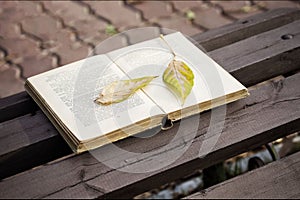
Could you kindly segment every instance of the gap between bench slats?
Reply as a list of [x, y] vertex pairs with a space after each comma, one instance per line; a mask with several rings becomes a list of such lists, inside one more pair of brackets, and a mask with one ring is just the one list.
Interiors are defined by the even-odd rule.
[[[192, 37], [196, 41], [204, 47], [207, 51], [211, 51], [217, 49], [244, 39], [270, 30], [281, 26], [287, 24], [300, 18], [300, 14], [299, 9], [287, 8], [282, 8], [271, 11], [240, 20], [236, 22], [217, 29], [210, 30], [204, 33], [198, 34]], [[21, 93], [8, 97], [0, 99], [0, 122], [6, 121], [25, 114], [36, 111], [37, 107], [33, 100], [28, 96], [26, 92], [21, 92]]]
[[[239, 81], [243, 83], [256, 83], [281, 73], [287, 73], [296, 69], [299, 67], [299, 55], [300, 48], [299, 33], [295, 30], [295, 26], [299, 25], [299, 20], [292, 23], [247, 39], [211, 52], [210, 55], [215, 59], [231, 73], [236, 75]], [[39, 110], [35, 117], [28, 115], [10, 121], [4, 122], [0, 124], [1, 136], [0, 161], [0, 177], [6, 177], [42, 163], [61, 156], [70, 153], [67, 147], [51, 124]], [[294, 34], [294, 38], [287, 40], [282, 40], [281, 35], [288, 33]], [[30, 147], [29, 156], [24, 156], [25, 149]], [[23, 162], [24, 158], [30, 157], [29, 162]], [[39, 126], [33, 122], [45, 124], [43, 126]], [[13, 131], [13, 133], [8, 137], [4, 135]], [[23, 124], [33, 125], [29, 128]], [[48, 149], [52, 149], [57, 148], [50, 153]], [[30, 140], [23, 139], [30, 137]], [[228, 59], [221, 59], [224, 57]], [[267, 41], [265, 38], [269, 38]]]
[[[78, 155], [69, 156], [63, 159], [58, 160], [0, 181], [0, 192], [3, 198], [12, 198], [20, 196], [27, 198], [99, 198], [107, 198], [121, 196], [122, 198], [131, 197], [171, 181], [179, 177], [185, 176], [197, 169], [206, 167], [220, 161], [257, 147], [293, 132], [300, 130], [300, 92], [298, 88], [300, 81], [300, 73], [283, 79], [268, 81], [250, 89], [251, 97], [227, 105], [227, 115], [224, 129], [212, 151], [204, 157], [199, 157], [200, 146], [214, 136], [215, 133], [207, 134], [207, 129], [211, 111], [202, 114], [196, 137], [186, 152], [172, 164], [158, 171], [138, 174], [122, 172], [108, 167], [98, 161], [88, 152]], [[179, 138], [176, 148], [166, 149], [147, 157], [143, 154], [130, 158], [123, 154], [115, 155], [107, 145], [92, 152], [107, 156], [107, 160], [121, 158], [120, 169], [130, 166], [143, 166], [145, 170], [152, 167], [147, 161], [153, 160], [162, 161], [173, 152], [184, 147], [187, 143], [182, 143]], [[180, 124], [176, 123], [173, 129], [146, 139], [132, 138], [115, 143], [121, 148], [133, 152], [148, 152], [166, 145], [176, 133]], [[185, 126], [189, 127], [198, 122], [198, 118], [194, 116], [185, 121]], [[188, 130], [184, 129], [182, 137], [191, 134]]]
[[282, 198], [286, 199], [299, 198], [300, 194], [299, 185], [300, 187], [300, 151], [294, 154], [275, 162], [269, 164], [263, 167], [239, 176], [194, 194], [190, 196], [186, 197], [186, 199], [203, 199], [234, 198], [257, 199], [255, 198], [264, 199], [275, 199]]

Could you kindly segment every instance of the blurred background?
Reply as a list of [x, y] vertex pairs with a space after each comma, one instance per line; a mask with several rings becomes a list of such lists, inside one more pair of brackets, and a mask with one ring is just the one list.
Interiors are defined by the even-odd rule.
[[6, 97], [24, 90], [24, 82], [27, 77], [49, 70], [86, 57], [90, 53], [91, 53], [96, 45], [110, 36], [122, 31], [140, 27], [154, 26], [173, 29], [190, 36], [199, 33], [231, 23], [236, 20], [277, 8], [284, 7], [299, 7], [299, 1], [207, 1], [144, 1], [129, 0], [125, 1], [6, 1], [0, 1], [0, 98]]

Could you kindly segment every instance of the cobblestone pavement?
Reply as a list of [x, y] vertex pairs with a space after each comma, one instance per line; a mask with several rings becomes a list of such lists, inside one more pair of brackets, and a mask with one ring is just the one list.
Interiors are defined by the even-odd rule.
[[74, 1], [70, 2], [64, 1], [0, 1], [0, 98], [14, 94], [24, 90], [24, 82], [27, 77], [46, 71], [83, 58], [93, 51], [94, 47], [113, 33], [139, 27], [154, 26], [173, 29], [183, 32], [184, 34], [191, 35], [198, 33], [230, 23], [238, 19], [243, 18], [272, 9], [282, 7], [300, 7], [299, 1], [189, 1], [143, 1], [130, 0], [126, 1], [113, 1], [109, 2], [101, 1]]

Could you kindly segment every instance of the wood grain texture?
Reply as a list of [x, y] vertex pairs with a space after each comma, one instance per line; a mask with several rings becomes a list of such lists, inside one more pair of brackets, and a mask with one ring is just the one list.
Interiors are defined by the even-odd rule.
[[266, 199], [277, 199], [282, 198], [286, 199], [299, 198], [300, 196], [300, 192], [299, 188], [300, 184], [300, 151], [294, 154], [275, 162], [269, 164], [265, 166], [255, 170], [242, 175], [236, 177], [202, 191], [189, 196], [185, 199], [201, 199], [236, 198], [255, 199], [253, 198]]
[[[300, 47], [299, 36], [294, 26], [299, 24], [299, 20], [290, 24], [284, 26], [241, 41], [214, 51], [210, 52], [210, 56], [219, 62], [220, 65], [235, 76], [239, 81], [248, 86], [277, 75], [289, 72], [299, 68], [299, 55]], [[56, 142], [62, 140], [55, 129], [41, 112], [37, 112], [35, 116], [29, 114], [20, 119], [16, 118], [15, 122], [3, 123], [0, 126], [0, 137], [5, 139], [0, 140], [0, 146], [6, 151], [0, 151], [0, 160], [2, 168], [9, 171], [1, 171], [1, 177], [5, 177], [26, 168], [22, 166], [25, 164], [15, 162], [15, 166], [7, 165], [9, 157], [11, 161], [16, 160], [21, 160], [20, 155], [24, 156], [25, 149], [30, 147], [33, 156], [37, 151], [41, 156], [32, 157], [38, 161], [31, 163], [43, 163], [37, 160], [50, 161], [56, 156], [60, 156], [64, 153], [68, 153], [64, 142]], [[54, 154], [48, 158], [44, 155], [49, 155], [48, 150], [44, 151], [40, 147], [44, 141], [49, 145], [53, 147], [57, 144], [59, 148], [65, 149], [60, 153]], [[287, 32], [292, 33], [296, 36], [290, 40], [281, 40], [280, 36]], [[34, 133], [34, 140], [27, 141], [22, 139], [26, 136], [31, 134]], [[20, 120], [24, 123], [32, 124], [31, 129], [23, 126], [18, 126]], [[13, 129], [14, 134], [10, 134]], [[6, 137], [9, 132], [10, 137]], [[39, 123], [44, 125], [40, 127]], [[25, 165], [29, 167], [34, 165]], [[267, 40], [264, 38], [270, 38]], [[50, 131], [44, 131], [48, 129]]]
[[296, 20], [300, 19], [300, 14], [299, 9], [295, 8], [281, 8], [279, 9], [271, 10], [271, 11], [255, 15], [248, 18], [242, 19], [234, 23], [215, 29], [194, 36], [193, 39], [199, 42], [207, 51], [211, 51], [228, 45], [242, 40], [256, 35], [279, 27], [292, 22]]
[[[23, 170], [30, 168], [36, 165], [50, 161], [56, 158], [60, 159], [9, 178], [0, 181], [0, 194], [4, 197], [22, 197], [26, 198], [49, 197], [84, 197], [88, 198], [103, 197], [114, 197], [120, 195], [124, 197], [130, 197], [172, 180], [177, 177], [187, 175], [196, 169], [203, 168], [240, 153], [259, 146], [287, 134], [299, 130], [299, 88], [299, 75], [294, 75], [282, 81], [275, 81], [255, 87], [249, 98], [228, 105], [225, 128], [214, 149], [208, 156], [199, 159], [198, 154], [200, 146], [214, 136], [206, 134], [210, 119], [211, 112], [202, 113], [196, 137], [188, 151], [173, 164], [156, 172], [137, 174], [121, 172], [110, 168], [100, 163], [88, 152], [79, 156], [71, 155], [65, 150], [67, 146], [57, 132], [39, 110], [35, 115], [27, 115], [0, 124], [0, 138], [6, 138], [0, 141], [0, 145], [6, 145], [7, 150], [0, 148], [1, 176], [7, 169], [11, 170], [7, 175], [18, 172], [19, 167]], [[299, 49], [299, 35], [293, 26], [289, 25], [291, 19], [287, 16], [285, 24], [286, 31], [293, 30], [296, 36], [289, 40], [279, 40], [274, 35], [285, 32], [279, 23], [274, 30], [261, 28], [261, 34], [252, 37], [248, 36], [242, 37], [242, 41], [226, 46], [211, 52], [210, 55], [229, 71], [235, 75], [241, 82], [251, 85], [276, 75], [293, 71], [298, 69]], [[126, 158], [123, 154], [116, 155], [107, 147], [99, 148], [91, 153], [95, 154], [116, 156], [105, 158], [109, 160], [121, 158], [120, 169], [130, 166], [147, 164], [150, 160], [164, 160], [173, 152], [187, 144], [186, 140], [179, 140], [175, 142], [173, 147], [157, 154], [151, 154], [151, 152], [164, 146], [172, 140], [181, 126], [177, 123], [172, 130], [144, 139], [132, 137], [115, 143], [119, 147], [128, 151], [141, 153], [150, 152], [148, 157], [138, 156]], [[183, 122], [188, 128], [199, 123], [198, 118], [192, 117]], [[182, 131], [182, 138], [191, 134], [187, 128]], [[7, 100], [0, 102], [1, 108], [11, 101]], [[275, 44], [270, 45], [268, 38], [274, 39]], [[291, 11], [293, 16], [297, 18], [296, 11]], [[23, 141], [24, 137], [35, 139]], [[13, 115], [5, 119], [11, 119], [18, 115]], [[150, 168], [152, 165], [146, 165], [144, 169]], [[237, 30], [233, 25], [232, 32]], [[262, 22], [266, 19], [260, 16]], [[227, 58], [218, 57], [221, 54]], [[33, 165], [26, 164], [33, 161]], [[7, 133], [12, 133], [9, 138]], [[268, 46], [258, 45], [262, 43]], [[240, 54], [244, 55], [239, 58]], [[59, 158], [64, 155], [68, 156]]]
[[20, 93], [4, 98], [0, 98], [0, 123], [29, 113], [34, 112], [38, 109], [38, 107], [28, 94], [25, 91]]
[[[211, 112], [207, 112], [201, 115], [200, 124], [196, 116], [190, 118], [183, 124], [176, 123], [173, 129], [146, 139], [142, 139], [134, 137], [115, 143], [121, 148], [133, 152], [148, 152], [148, 155], [142, 154], [129, 157], [124, 153], [117, 154], [108, 145], [91, 152], [87, 152], [78, 156], [72, 155], [3, 180], [0, 183], [0, 192], [3, 198], [12, 198], [20, 196], [27, 198], [43, 198], [66, 197], [89, 198], [103, 197], [107, 198], [120, 196], [125, 198], [133, 196], [172, 180], [189, 174], [196, 169], [203, 168], [253, 148], [257, 147], [300, 129], [300, 92], [297, 87], [300, 83], [300, 73], [281, 80], [271, 81], [255, 87], [250, 91], [250, 97], [228, 105], [226, 121], [223, 131], [210, 153], [205, 156], [199, 156], [199, 150], [201, 146], [216, 136], [214, 132], [207, 134]], [[188, 129], [182, 129], [181, 133], [176, 133], [180, 126], [192, 127], [194, 123], [199, 123], [196, 137], [192, 141], [191, 145], [185, 153], [172, 164], [153, 172], [143, 173], [130, 173], [118, 171], [129, 167], [135, 167], [146, 170], [151, 170], [151, 168], [186, 146], [189, 141], [185, 138], [192, 134]], [[106, 166], [95, 158], [94, 155], [105, 156], [106, 161], [119, 159], [118, 170]], [[172, 143], [176, 144], [167, 149], [162, 149], [177, 134], [181, 134], [180, 138]]]
[[[300, 18], [300, 13], [299, 9], [287, 8], [278, 9], [256, 15], [216, 29], [210, 30], [204, 33], [198, 34], [191, 38], [198, 43], [208, 52], [245, 39], [250, 37], [279, 27], [292, 22]], [[16, 117], [24, 115], [28, 113], [33, 112], [37, 109], [37, 105], [34, 102], [26, 92], [21, 92], [21, 93], [8, 97], [0, 99], [0, 123], [4, 121], [12, 119]]]
[[[52, 160], [72, 152], [66, 145], [64, 140], [60, 137], [59, 138], [56, 130], [50, 122], [41, 111], [37, 111], [34, 115], [30, 114], [16, 118], [16, 119], [7, 121], [0, 124], [0, 138], [1, 142], [0, 149], [0, 179], [23, 171]], [[44, 141], [41, 144], [40, 141]]]
[[[298, 20], [275, 29], [262, 33], [213, 51], [208, 53], [216, 62], [224, 64], [222, 66], [245, 85], [249, 86], [272, 77], [298, 69], [300, 61], [300, 20]], [[292, 35], [292, 39], [282, 39], [283, 35]]]
[[[239, 80], [243, 83], [257, 83], [270, 77], [293, 70], [297, 67], [299, 56], [295, 56], [299, 51], [299, 47], [300, 43], [292, 40], [296, 38], [289, 40], [283, 40], [276, 38], [290, 29], [295, 30], [294, 26], [290, 24], [262, 34], [216, 50], [210, 53], [212, 57], [216, 60], [230, 72], [237, 75]], [[35, 116], [27, 115], [20, 119], [16, 118], [15, 122], [5, 123], [1, 123], [1, 138], [5, 138], [1, 140], [1, 146], [6, 151], [0, 151], [0, 160], [2, 165], [1, 177], [5, 177], [26, 168], [25, 166], [32, 166], [42, 160], [45, 162], [50, 161], [58, 156], [66, 155], [66, 146], [57, 132], [40, 111]], [[40, 156], [32, 156], [31, 165], [21, 162], [15, 162], [24, 160], [19, 156], [26, 157], [23, 152], [27, 152], [31, 155], [35, 155], [38, 151]], [[57, 152], [50, 155], [48, 150], [39, 147], [49, 145], [52, 147], [62, 148], [62, 153]], [[24, 102], [21, 97], [25, 97], [25, 102], [33, 102], [28, 98], [26, 94], [22, 93], [16, 96], [20, 101]], [[32, 124], [31, 128], [25, 128], [25, 126], [19, 126], [21, 120], [23, 124]], [[277, 44], [268, 46], [272, 38]], [[34, 133], [31, 140], [22, 140]], [[6, 133], [11, 133], [12, 129], [15, 134], [8, 134], [11, 136], [6, 137]], [[11, 161], [15, 161], [13, 165], [9, 164], [8, 157]], [[15, 105], [16, 109], [24, 103]], [[267, 37], [271, 39], [266, 41], [263, 39]], [[10, 109], [16, 104], [11, 104]], [[272, 54], [269, 57], [267, 53]], [[42, 127], [38, 124], [44, 124]], [[8, 99], [4, 100], [9, 103]], [[47, 145], [43, 145], [44, 141]], [[261, 45], [254, 45], [256, 43]], [[31, 149], [26, 151], [27, 148]], [[244, 56], [238, 56], [242, 54]]]

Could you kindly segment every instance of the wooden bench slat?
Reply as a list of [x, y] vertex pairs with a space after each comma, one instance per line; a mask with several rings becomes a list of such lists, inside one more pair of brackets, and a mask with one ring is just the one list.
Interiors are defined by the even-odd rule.
[[[216, 62], [224, 64], [222, 66], [245, 85], [249, 86], [272, 77], [292, 71], [299, 68], [300, 64], [300, 34], [299, 30], [300, 24], [300, 20], [298, 20], [275, 29], [254, 36], [213, 51], [208, 54], [214, 58]], [[290, 34], [293, 38], [286, 40], [282, 39], [282, 36]]]
[[[50, 122], [45, 115], [42, 114], [42, 111], [37, 111], [37, 113], [33, 115], [29, 114], [22, 116], [18, 118], [1, 123], [1, 142], [0, 151], [1, 155], [3, 155], [13, 151], [15, 151], [23, 147], [42, 140], [50, 138], [57, 135], [54, 126], [52, 126]], [[41, 132], [46, 134], [38, 134]]]
[[0, 123], [26, 114], [29, 113], [33, 112], [38, 109], [38, 107], [35, 103], [25, 91], [5, 98], [0, 98]]
[[[23, 117], [14, 119], [12, 122], [0, 124], [0, 137], [5, 137], [5, 133], [11, 133], [8, 131], [12, 125], [14, 128], [14, 134], [4, 140], [0, 141], [2, 148], [0, 148], [0, 177], [6, 177], [21, 170], [35, 166], [34, 164], [41, 163], [39, 160], [46, 162], [58, 157], [71, 153], [66, 149], [68, 148], [57, 132], [41, 112], [37, 112], [36, 116], [27, 115]], [[298, 36], [290, 40], [278, 40], [278, 43], [262, 49], [262, 46], [270, 44], [268, 42], [264, 42], [263, 38], [268, 37], [274, 38], [276, 36], [283, 34], [284, 28], [280, 28], [266, 32], [254, 37], [260, 45], [253, 44], [253, 38], [251, 38], [238, 42], [239, 45], [233, 44], [215, 51], [211, 52], [211, 56], [216, 59], [219, 59], [221, 55], [227, 58], [219, 60], [219, 63], [226, 68], [233, 74], [237, 74], [239, 81], [246, 83], [257, 83], [279, 73], [286, 72], [296, 69], [299, 57], [295, 56], [299, 51], [300, 42], [297, 42], [300, 38]], [[32, 126], [32, 129], [26, 129], [22, 126], [18, 126], [20, 120], [26, 122], [36, 121], [45, 124], [42, 126]], [[23, 152], [28, 152], [32, 157], [31, 164], [21, 162], [24, 156]], [[51, 155], [46, 147], [54, 147], [61, 148], [63, 151], [54, 151]], [[262, 52], [267, 50], [273, 52], [273, 57], [261, 56]], [[22, 138], [31, 136], [33, 132], [35, 140], [26, 141], [22, 141]], [[232, 62], [231, 56], [235, 58], [234, 61], [242, 65], [240, 68], [238, 65], [231, 66]], [[243, 52], [248, 52], [250, 48], [252, 56], [247, 57], [248, 55]], [[251, 76], [251, 71], [261, 72]], [[291, 25], [284, 25], [285, 28], [292, 27]], [[240, 46], [239, 51], [236, 51], [236, 46]], [[243, 61], [248, 60], [248, 65]], [[294, 41], [292, 45], [288, 47], [292, 41]], [[245, 54], [244, 56], [239, 57], [240, 54]], [[286, 59], [292, 57], [295, 59]]]
[[217, 185], [211, 187], [202, 191], [186, 197], [186, 199], [201, 199], [234, 198], [255, 199], [253, 198], [266, 199], [277, 199], [282, 198], [286, 199], [299, 198], [300, 194], [299, 185], [300, 187], [300, 151], [294, 154], [275, 162], [269, 164], [265, 166], [255, 170], [226, 181]]
[[300, 14], [299, 9], [295, 8], [279, 8], [281, 9], [271, 10], [271, 11], [259, 14], [243, 19], [231, 24], [226, 25], [222, 27], [205, 32], [197, 35], [193, 38], [200, 43], [207, 51], [211, 51], [231, 44], [267, 31], [271, 30], [284, 25], [292, 22], [296, 20], [300, 19]]
[[[223, 132], [211, 153], [204, 157], [199, 157], [199, 149], [202, 144], [214, 135], [207, 135], [206, 131], [210, 117], [210, 111], [201, 115], [201, 122], [198, 130], [197, 135], [192, 144], [183, 156], [182, 156], [171, 165], [154, 172], [138, 174], [127, 173], [112, 169], [99, 162], [88, 152], [78, 156], [74, 155], [47, 164], [0, 181], [0, 192], [3, 198], [11, 198], [21, 196], [25, 198], [31, 198], [74, 197], [81, 198], [114, 197], [119, 196], [126, 197], [130, 197], [162, 184], [187, 175], [196, 169], [203, 168], [266, 143], [272, 141], [285, 135], [300, 130], [300, 92], [297, 86], [300, 84], [300, 74], [299, 73], [279, 81], [273, 81], [262, 84], [255, 87], [250, 91], [251, 95], [250, 97], [228, 105], [228, 114]], [[177, 122], [174, 128], [162, 134], [158, 134], [146, 140], [142, 140], [138, 138], [132, 138], [128, 140], [123, 140], [116, 143], [120, 148], [135, 152], [149, 152], [152, 150], [160, 148], [169, 142], [170, 138], [173, 138], [179, 125]], [[124, 160], [120, 169], [130, 165], [138, 165], [150, 160], [156, 160], [157, 162], [164, 159], [172, 152], [184, 147], [185, 143], [179, 142], [179, 145], [174, 149], [165, 150], [149, 157], [144, 157], [144, 155], [127, 158], [122, 154], [116, 156], [107, 146], [98, 149], [92, 152], [102, 155], [108, 155], [107, 159], [116, 159], [118, 156]], [[197, 117], [190, 117], [186, 122], [187, 127], [199, 122]], [[181, 133], [186, 136], [192, 133], [186, 131]], [[147, 165], [143, 167], [151, 167]]]
[[[204, 33], [198, 34], [192, 37], [194, 40], [204, 47], [206, 51], [210, 52], [211, 51], [253, 36], [273, 29], [289, 23], [295, 20], [300, 19], [300, 14], [299, 9], [287, 8], [278, 9], [256, 15], [216, 29], [210, 30]], [[21, 92], [21, 93], [4, 98], [0, 99], [0, 123], [32, 112], [36, 111], [37, 106], [32, 99], [28, 96], [26, 92]], [[242, 22], [249, 21], [246, 23]]]
[[[237, 110], [237, 102], [232, 104], [229, 109], [229, 114], [226, 120], [225, 128], [214, 149], [210, 154], [203, 158], [199, 158], [199, 149], [202, 144], [214, 135], [209, 136], [206, 132], [206, 128], [200, 125], [196, 138], [188, 151], [173, 164], [165, 168], [154, 173], [146, 174], [127, 174], [115, 170], [105, 173], [83, 183], [80, 185], [85, 186], [85, 183], [94, 188], [100, 188], [107, 193], [101, 197], [116, 197], [120, 196], [128, 197], [133, 194], [138, 194], [145, 191], [145, 187], [149, 189], [174, 180], [177, 177], [183, 177], [193, 172], [194, 170], [203, 168], [262, 145], [281, 137], [286, 134], [292, 133], [300, 129], [300, 105], [300, 92], [297, 87], [300, 83], [300, 74], [290, 77], [283, 82], [276, 83], [272, 83], [270, 87], [266, 86], [263, 89], [264, 93], [259, 90], [253, 92], [258, 99], [245, 100], [248, 108]], [[165, 143], [159, 145], [161, 137], [156, 139], [148, 142], [150, 143], [140, 143], [139, 152], [143, 151], [145, 146], [152, 146], [152, 150], [164, 145]], [[160, 152], [162, 153], [149, 158], [158, 162], [168, 156], [168, 152]], [[143, 161], [145, 159], [142, 155], [140, 158], [131, 158], [138, 166], [137, 160]], [[261, 103], [260, 103], [265, 93], [272, 96]], [[203, 121], [207, 125], [205, 116], [201, 115], [201, 124]], [[189, 120], [190, 125], [197, 122], [197, 118], [194, 122], [191, 117]], [[168, 133], [174, 137], [175, 128]], [[108, 180], [109, 186], [101, 180]], [[63, 197], [64, 190], [59, 192]], [[178, 149], [183, 148], [184, 144], [178, 147]], [[139, 142], [131, 140], [132, 144]], [[172, 149], [169, 151], [176, 151], [176, 149]], [[137, 147], [133, 148], [136, 152]]]
[[[212, 153], [201, 159], [197, 157], [200, 145], [207, 139], [204, 135], [209, 124], [210, 112], [201, 115], [201, 122], [196, 139], [185, 155], [178, 160], [172, 165], [160, 171], [144, 174], [128, 174], [113, 170], [100, 163], [88, 153], [78, 156], [70, 155], [66, 157], [6, 179], [0, 182], [0, 192], [5, 197], [22, 196], [27, 195], [28, 198], [41, 197], [84, 197], [88, 198], [101, 197], [114, 197], [118, 195], [125, 197], [130, 197], [167, 182], [172, 181], [175, 177], [187, 175], [196, 169], [202, 168], [261, 145], [287, 134], [299, 130], [299, 92], [296, 87], [299, 83], [299, 74], [286, 78], [283, 82], [271, 82], [256, 87], [249, 98], [228, 105], [228, 115], [225, 129], [215, 148]], [[216, 59], [221, 54], [228, 56], [226, 60], [218, 62], [232, 73], [242, 82], [251, 85], [281, 73], [287, 73], [298, 69], [299, 47], [299, 33], [291, 40], [278, 40], [276, 44], [262, 48], [258, 44], [255, 50], [253, 42], [267, 42], [264, 37], [274, 38], [273, 34], [283, 33], [285, 31], [277, 23], [278, 29], [266, 32], [267, 29], [261, 29], [264, 33], [254, 36], [238, 42], [222, 48], [211, 52], [211, 56]], [[5, 141], [7, 149], [0, 148], [0, 172], [13, 168], [28, 169], [29, 165], [23, 161], [36, 162], [32, 166], [39, 164], [39, 160], [46, 162], [68, 154], [68, 150], [59, 155], [61, 149], [67, 148], [60, 136], [40, 111], [34, 116], [29, 115], [0, 124], [0, 137], [6, 137], [6, 132], [12, 124], [17, 126], [13, 129], [14, 134]], [[172, 130], [144, 140], [133, 138], [115, 143], [120, 147], [135, 152], [146, 152], [166, 145], [175, 134], [178, 123]], [[145, 159], [163, 159], [167, 156], [167, 152], [163, 152], [159, 155], [154, 155], [148, 158], [142, 157], [129, 158], [126, 162], [125, 167], [134, 163], [141, 163]], [[36, 117], [36, 122], [44, 122], [41, 127], [33, 126], [30, 130], [30, 125], [20, 126], [20, 122], [31, 122], [31, 117]], [[8, 99], [0, 101], [0, 108], [5, 110], [8, 103], [10, 108], [15, 108]], [[286, 18], [283, 24], [289, 23], [298, 17], [295, 10], [292, 15]], [[94, 151], [102, 154], [113, 155], [104, 147]], [[231, 58], [236, 57], [250, 49], [252, 53], [235, 60]], [[186, 122], [189, 126], [199, 122], [194, 118], [191, 118]], [[261, 73], [254, 74], [255, 79], [247, 79], [255, 69]], [[31, 138], [33, 132], [36, 139], [24, 143], [23, 138]], [[18, 115], [14, 114], [10, 117], [3, 118], [4, 120], [11, 119]], [[273, 52], [270, 56], [263, 55], [268, 51]], [[285, 25], [288, 29], [292, 30], [293, 26]], [[233, 51], [238, 47], [240, 51]], [[243, 63], [243, 58], [248, 61]], [[234, 65], [235, 61], [240, 64]], [[277, 15], [276, 20], [280, 20]], [[22, 115], [27, 113], [22, 111]], [[183, 148], [179, 144], [178, 148]]]
[[9, 121], [4, 122], [0, 124], [1, 135], [0, 140], [1, 140], [0, 151], [0, 179], [4, 178], [31, 168], [65, 155], [72, 152], [70, 148], [65, 143], [62, 137], [58, 137], [58, 133], [54, 127], [42, 112], [40, 110], [34, 115], [28, 114]]

